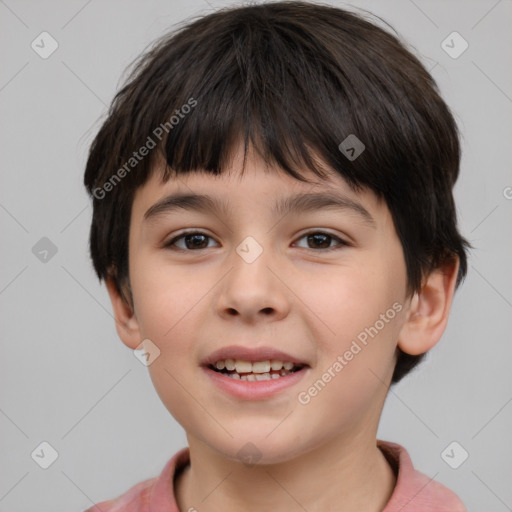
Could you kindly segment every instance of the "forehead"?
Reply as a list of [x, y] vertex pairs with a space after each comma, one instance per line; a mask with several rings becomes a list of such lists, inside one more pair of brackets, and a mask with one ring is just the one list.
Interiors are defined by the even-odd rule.
[[133, 202], [132, 219], [142, 222], [173, 210], [185, 209], [208, 212], [229, 216], [243, 208], [261, 209], [263, 207], [273, 215], [280, 216], [290, 212], [307, 211], [329, 207], [351, 209], [369, 223], [373, 220], [369, 210], [376, 212], [382, 206], [381, 202], [373, 192], [364, 188], [356, 192], [341, 175], [322, 164], [325, 177], [319, 176], [309, 169], [298, 169], [307, 182], [297, 179], [279, 167], [270, 167], [259, 157], [249, 154], [243, 167], [243, 155], [240, 150], [234, 155], [231, 163], [219, 176], [200, 169], [181, 175], [172, 174], [166, 181], [162, 180], [164, 167], [156, 168], [146, 183], [136, 191]]

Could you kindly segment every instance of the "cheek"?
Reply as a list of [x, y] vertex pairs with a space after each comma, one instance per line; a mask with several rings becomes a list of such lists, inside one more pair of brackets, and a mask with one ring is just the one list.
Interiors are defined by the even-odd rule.
[[366, 261], [358, 267], [353, 266], [338, 271], [326, 270], [330, 280], [320, 282], [310, 296], [312, 309], [318, 313], [320, 329], [317, 333], [318, 344], [322, 343], [321, 356], [314, 376], [326, 384], [322, 396], [316, 403], [326, 403], [347, 408], [356, 417], [365, 410], [362, 406], [386, 388], [384, 384], [393, 368], [397, 338], [401, 327], [405, 284], [405, 268], [400, 267], [401, 259], [392, 256]]
[[[148, 257], [140, 259], [140, 265], [135, 256], [133, 261], [132, 288], [135, 299], [135, 309], [142, 336], [160, 340], [164, 346], [183, 338], [183, 331], [194, 316], [194, 309], [204, 296], [208, 288], [206, 279], [201, 278], [197, 272], [192, 273], [185, 268], [178, 268], [165, 262], [165, 257]], [[180, 337], [175, 335], [181, 333]]]
[[194, 398], [201, 401], [200, 390], [194, 389], [195, 354], [193, 343], [197, 336], [199, 304], [207, 291], [206, 279], [201, 279], [196, 272], [193, 276], [188, 273], [155, 261], [150, 264], [148, 259], [134, 275], [132, 287], [136, 301], [135, 308], [142, 338], [149, 338], [160, 349], [160, 356], [147, 368], [154, 386], [162, 402], [175, 419], [185, 427], [191, 428], [195, 422], [201, 424], [207, 420], [201, 414], [201, 409], [196, 410], [192, 407], [189, 392], [193, 393]]
[[[348, 343], [367, 328], [374, 325], [380, 319], [380, 315], [384, 314], [392, 307], [394, 303], [403, 299], [403, 285], [400, 273], [386, 267], [380, 262], [373, 265], [369, 264], [343, 269], [326, 268], [324, 277], [318, 275], [317, 285], [310, 284], [308, 288], [303, 290], [302, 294], [306, 298], [305, 302], [317, 316], [316, 324], [321, 328], [318, 332], [319, 338], [327, 341], [329, 346], [337, 352], [342, 349], [344, 344]], [[385, 319], [396, 316], [393, 309]], [[391, 321], [386, 323], [386, 330], [389, 331]], [[378, 327], [382, 326], [379, 321]], [[391, 278], [395, 275], [396, 279]]]

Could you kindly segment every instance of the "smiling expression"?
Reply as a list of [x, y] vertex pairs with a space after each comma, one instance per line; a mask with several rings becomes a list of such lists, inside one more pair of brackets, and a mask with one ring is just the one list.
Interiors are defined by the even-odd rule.
[[[189, 434], [232, 459], [247, 441], [257, 445], [265, 462], [285, 461], [327, 442], [356, 435], [366, 428], [374, 435], [396, 359], [397, 340], [405, 318], [406, 307], [390, 321], [307, 406], [298, 402], [296, 397], [322, 376], [365, 328], [372, 326], [395, 303], [406, 305], [406, 269], [402, 249], [387, 205], [369, 190], [353, 191], [340, 176], [332, 172], [328, 180], [303, 172], [313, 183], [303, 183], [282, 172], [264, 172], [264, 165], [255, 155], [248, 159], [243, 177], [240, 173], [242, 155], [238, 151], [228, 172], [218, 176], [199, 171], [162, 183], [157, 172], [136, 192], [132, 209], [129, 242], [129, 273], [135, 313], [131, 321], [132, 337], [124, 336], [123, 341], [134, 349], [144, 338], [158, 346], [161, 355], [149, 366], [150, 376], [164, 405]], [[255, 362], [273, 358], [266, 353], [259, 359], [259, 348], [278, 350], [307, 364], [298, 378], [275, 393], [254, 396], [232, 393], [217, 381], [229, 379], [206, 368], [204, 363], [216, 351], [233, 346], [247, 350]], [[250, 251], [252, 258], [244, 258], [240, 247]]]

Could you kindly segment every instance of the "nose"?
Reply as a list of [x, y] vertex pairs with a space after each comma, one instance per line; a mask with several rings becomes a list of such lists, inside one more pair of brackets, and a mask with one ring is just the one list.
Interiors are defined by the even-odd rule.
[[271, 257], [269, 250], [265, 250], [254, 260], [244, 259], [243, 254], [235, 252], [229, 262], [231, 267], [222, 281], [217, 298], [217, 313], [227, 319], [238, 318], [246, 323], [253, 324], [259, 321], [275, 321], [283, 319], [288, 315], [290, 308], [290, 298], [291, 292], [286, 283], [286, 278], [279, 269], [275, 259]]

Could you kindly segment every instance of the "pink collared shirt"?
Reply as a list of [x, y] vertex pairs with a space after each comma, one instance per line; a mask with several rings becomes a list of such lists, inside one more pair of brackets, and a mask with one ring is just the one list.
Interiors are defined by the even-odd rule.
[[[465, 506], [456, 494], [441, 484], [422, 473], [414, 469], [408, 452], [400, 444], [377, 440], [377, 444], [394, 470], [397, 476], [396, 486], [388, 503], [382, 512], [467, 512]], [[135, 485], [126, 492], [117, 498], [101, 502], [84, 512], [187, 512], [179, 510], [175, 500], [174, 489], [174, 479], [178, 472], [189, 463], [189, 448], [186, 447], [176, 453], [167, 463], [158, 477], [146, 480]]]

